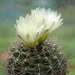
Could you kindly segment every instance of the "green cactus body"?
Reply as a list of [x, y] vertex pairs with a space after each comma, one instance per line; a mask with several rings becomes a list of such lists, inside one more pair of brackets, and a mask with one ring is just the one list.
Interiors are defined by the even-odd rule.
[[11, 48], [8, 53], [9, 57], [8, 57], [6, 66], [7, 68], [7, 75], [66, 75], [67, 73], [67, 62], [65, 56], [64, 56], [62, 47], [53, 40], [51, 38], [50, 40], [46, 40], [39, 48], [39, 46], [34, 48], [33, 47], [31, 48], [27, 48], [24, 44], [23, 42], [17, 42], [13, 45], [15, 46]]

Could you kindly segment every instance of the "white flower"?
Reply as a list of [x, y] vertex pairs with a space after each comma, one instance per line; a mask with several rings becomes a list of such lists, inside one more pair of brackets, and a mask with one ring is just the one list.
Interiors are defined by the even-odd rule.
[[37, 42], [37, 44], [41, 43], [45, 40], [46, 40], [48, 36], [50, 33], [61, 25], [62, 25], [62, 20], [64, 19], [60, 19], [61, 15], [59, 15], [61, 14], [57, 15], [57, 12], [52, 11], [51, 9], [47, 9], [47, 10], [44, 8], [36, 8], [35, 10], [31, 10], [31, 14], [29, 15], [30, 14], [26, 15], [26, 17], [25, 18], [21, 16], [20, 17], [18, 21], [17, 19], [17, 25], [15, 25], [17, 32], [17, 33], [21, 40], [23, 40], [27, 46], [32, 46], [36, 44]]

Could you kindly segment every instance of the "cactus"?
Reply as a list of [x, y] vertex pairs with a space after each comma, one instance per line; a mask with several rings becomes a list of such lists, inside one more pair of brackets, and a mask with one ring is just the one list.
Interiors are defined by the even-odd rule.
[[51, 9], [47, 9], [47, 10], [44, 8], [36, 8], [36, 9], [31, 11], [31, 14], [26, 16], [25, 18], [21, 16], [17, 21], [17, 25], [15, 25], [17, 31], [17, 35], [19, 38], [19, 40], [13, 44], [12, 48], [9, 49], [7, 61], [6, 65], [7, 71], [7, 75], [66, 75], [67, 73], [67, 61], [64, 55], [63, 48], [53, 39], [47, 39], [51, 32], [57, 28], [61, 25], [62, 25], [62, 19], [60, 19], [61, 15], [57, 15], [57, 12], [52, 11]]
[[7, 67], [6, 65], [7, 69], [7, 75], [66, 75], [67, 73], [67, 61], [65, 57], [64, 56], [62, 47], [53, 40], [51, 38], [50, 40], [46, 40], [41, 46], [42, 47], [27, 48], [26, 47], [23, 42], [16, 42], [13, 47], [9, 50], [8, 54], [9, 56], [7, 60]]

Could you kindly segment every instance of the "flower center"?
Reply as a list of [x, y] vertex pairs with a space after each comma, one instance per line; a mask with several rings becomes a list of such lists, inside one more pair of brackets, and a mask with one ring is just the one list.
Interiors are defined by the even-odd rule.
[[31, 30], [26, 31], [29, 33], [33, 33], [33, 31]]

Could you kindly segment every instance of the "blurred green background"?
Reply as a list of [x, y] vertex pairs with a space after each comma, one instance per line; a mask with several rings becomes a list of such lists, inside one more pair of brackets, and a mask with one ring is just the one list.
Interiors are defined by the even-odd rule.
[[[16, 19], [20, 18], [18, 17], [20, 16], [24, 16], [28, 13], [30, 13], [31, 9], [33, 9], [40, 6], [41, 7], [50, 8], [56, 11], [59, 11], [57, 12], [62, 14], [62, 18], [64, 19], [63, 22], [64, 22], [62, 26], [57, 29], [53, 32], [51, 33], [50, 37], [57, 37], [58, 39], [62, 44], [66, 54], [67, 58], [68, 59], [70, 63], [69, 68], [69, 74], [66, 75], [75, 75], [75, 0], [0, 0], [0, 57], [1, 57], [3, 53], [8, 51], [8, 49], [11, 45], [9, 44], [12, 42], [14, 42], [15, 38], [15, 33], [16, 33], [15, 29], [14, 24], [16, 24]], [[4, 74], [1, 68], [2, 68], [1, 63], [0, 66], [0, 75], [4, 75]]]

